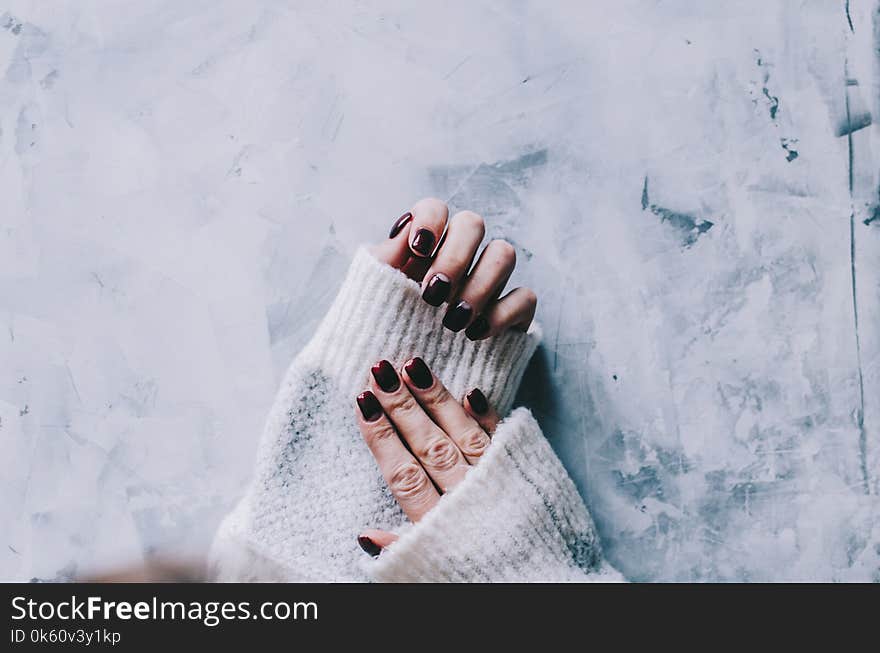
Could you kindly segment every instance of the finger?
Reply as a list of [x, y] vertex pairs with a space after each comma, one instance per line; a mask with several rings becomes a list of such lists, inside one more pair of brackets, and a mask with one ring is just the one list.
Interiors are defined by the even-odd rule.
[[448, 209], [445, 203], [435, 198], [426, 198], [416, 203], [412, 210], [413, 218], [410, 228], [409, 241], [410, 250], [414, 256], [425, 258], [431, 258], [445, 230], [448, 217]]
[[361, 534], [357, 538], [358, 543], [364, 551], [373, 557], [378, 556], [383, 549], [399, 539], [396, 534], [376, 529], [368, 529]]
[[422, 258], [411, 255], [407, 244], [407, 253], [409, 256], [409, 261], [400, 269], [405, 275], [417, 282], [421, 283], [431, 263], [431, 259], [427, 258]]
[[406, 447], [385, 413], [373, 392], [367, 391], [357, 397], [358, 411], [358, 423], [363, 436], [379, 467], [392, 494], [411, 521], [417, 522], [439, 501], [440, 495], [426, 472]]
[[454, 293], [466, 276], [485, 233], [485, 224], [480, 216], [470, 211], [462, 211], [451, 218], [443, 242], [436, 255], [433, 263], [425, 276], [425, 280], [422, 285], [422, 298], [433, 306], [440, 306]]
[[462, 453], [446, 433], [430, 418], [411, 393], [406, 384], [402, 383], [397, 373], [389, 362], [383, 360], [372, 367], [371, 387], [386, 414], [400, 436], [442, 494], [461, 481], [468, 469], [468, 464]]
[[466, 395], [463, 406], [484, 431], [491, 436], [494, 432], [500, 420], [499, 416], [492, 405], [488, 401], [483, 392], [479, 388], [475, 388]]
[[388, 238], [373, 246], [371, 250], [374, 256], [380, 261], [398, 269], [403, 269], [412, 256], [409, 246], [409, 234], [413, 216], [411, 212], [406, 212], [397, 219], [393, 224]]
[[445, 387], [433, 374], [421, 358], [415, 358], [404, 365], [404, 379], [410, 391], [432, 420], [451, 438], [470, 464], [475, 464], [484, 453], [490, 442], [487, 433], [473, 417], [466, 412], [461, 404], [455, 400]]
[[444, 327], [457, 332], [469, 326], [473, 319], [482, 313], [486, 306], [499, 295], [514, 269], [516, 262], [515, 248], [504, 240], [493, 240], [486, 246], [474, 268], [467, 278], [458, 294], [458, 300], [447, 312], [443, 321]]
[[481, 340], [503, 332], [509, 329], [527, 330], [534, 318], [537, 304], [537, 297], [531, 289], [525, 288], [517, 288], [491, 304], [466, 330], [466, 336], [471, 340]]

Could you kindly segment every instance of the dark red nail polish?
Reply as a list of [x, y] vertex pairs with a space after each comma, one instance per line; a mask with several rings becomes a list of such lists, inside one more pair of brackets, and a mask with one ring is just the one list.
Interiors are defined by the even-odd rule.
[[365, 420], [371, 422], [378, 420], [381, 416], [383, 411], [381, 405], [375, 396], [371, 391], [366, 391], [357, 396], [357, 403]]
[[481, 315], [476, 317], [470, 326], [466, 329], [465, 333], [468, 338], [473, 341], [480, 340], [488, 334], [490, 329], [490, 323]]
[[374, 378], [381, 389], [386, 392], [395, 392], [400, 386], [399, 377], [391, 363], [386, 360], [382, 360], [371, 367], [371, 372]]
[[426, 286], [422, 296], [423, 300], [429, 304], [436, 307], [441, 305], [447, 298], [451, 287], [451, 283], [449, 279], [445, 274], [437, 273], [430, 280]]
[[465, 301], [460, 301], [458, 304], [447, 312], [443, 320], [443, 325], [454, 332], [460, 331], [467, 325], [471, 318], [473, 310], [470, 304]]
[[433, 251], [435, 243], [435, 236], [429, 229], [420, 229], [413, 238], [411, 244], [413, 250], [422, 256], [427, 257], [431, 255]]
[[427, 389], [432, 385], [433, 381], [432, 373], [422, 358], [416, 357], [407, 362], [404, 367], [407, 373], [417, 387], [421, 389]]
[[377, 557], [381, 552], [381, 548], [372, 540], [366, 536], [362, 535], [357, 538], [358, 543], [362, 549], [372, 557]]
[[466, 397], [472, 409], [479, 415], [485, 415], [489, 409], [488, 401], [480, 389], [475, 388], [466, 395]]
[[397, 236], [406, 224], [411, 220], [413, 216], [410, 212], [406, 212], [396, 220], [391, 229], [389, 233], [389, 239], [392, 239]]

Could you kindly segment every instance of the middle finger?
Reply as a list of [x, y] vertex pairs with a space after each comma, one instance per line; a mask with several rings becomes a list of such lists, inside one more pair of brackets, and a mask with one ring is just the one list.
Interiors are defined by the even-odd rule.
[[441, 492], [446, 492], [462, 480], [469, 467], [462, 453], [451, 438], [438, 426], [430, 418], [414, 397], [406, 385], [401, 382], [397, 373], [388, 361], [383, 360], [372, 367], [371, 386], [385, 413], [392, 422], [403, 440], [422, 465]]
[[416, 399], [424, 408], [431, 418], [436, 423], [451, 437], [470, 464], [476, 464], [490, 443], [488, 434], [481, 426], [448, 391], [440, 380], [435, 377], [422, 359], [417, 357], [404, 364], [405, 380]]
[[463, 211], [455, 215], [449, 222], [446, 235], [432, 265], [425, 275], [422, 298], [432, 306], [439, 306], [449, 298], [467, 274], [485, 232], [485, 227], [482, 217], [470, 211]]
[[476, 264], [458, 294], [456, 303], [450, 302], [450, 307], [443, 319], [443, 324], [446, 328], [456, 332], [466, 328], [500, 294], [516, 266], [516, 250], [511, 244], [503, 240], [493, 240], [485, 247]]

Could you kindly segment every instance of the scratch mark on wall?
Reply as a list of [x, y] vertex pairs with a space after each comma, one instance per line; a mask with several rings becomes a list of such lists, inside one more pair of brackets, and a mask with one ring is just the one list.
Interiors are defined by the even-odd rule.
[[[855, 130], [850, 128], [846, 130], [848, 153], [848, 188], [850, 196], [851, 208], [849, 223], [850, 229], [850, 247], [851, 285], [857, 372], [859, 397], [856, 413], [856, 421], [859, 434], [859, 451], [863, 490], [865, 494], [870, 494], [870, 488], [867, 461], [867, 435], [864, 423], [864, 384], [861, 357], [861, 348], [859, 328], [859, 319], [857, 295], [856, 252], [855, 221], [855, 213], [853, 193], [854, 186], [853, 177], [854, 173], [853, 166], [854, 155], [852, 134]], [[845, 86], [845, 116], [849, 126], [851, 117], [849, 94]], [[848, 61], [845, 61], [845, 74], [848, 70]], [[847, 73], [844, 78], [849, 78]]]
[[39, 82], [40, 86], [45, 90], [50, 90], [54, 85], [57, 81], [60, 75], [57, 70], [52, 70]]
[[798, 158], [799, 154], [798, 151], [793, 148], [793, 145], [797, 143], [799, 139], [789, 138], [781, 138], [780, 140], [782, 148], [787, 152], [786, 159], [789, 162], [791, 162]]
[[443, 77], [443, 80], [447, 80], [454, 75], [457, 71], [461, 69], [461, 67], [471, 59], [472, 55], [468, 55], [463, 59], [449, 72]]
[[[777, 119], [780, 109], [780, 100], [778, 96], [772, 94], [769, 89], [770, 73], [768, 69], [771, 65], [762, 56], [759, 50], [755, 49], [756, 60], [756, 64], [762, 71], [762, 82], [761, 93], [767, 100], [769, 104], [768, 110], [770, 118], [778, 130], [779, 126]], [[786, 137], [781, 137], [780, 140], [781, 145], [786, 154], [786, 160], [790, 163], [799, 157], [799, 152], [791, 146], [798, 142], [798, 138]], [[757, 106], [758, 100], [754, 95], [754, 91], [751, 91], [753, 98], [753, 103]]]
[[0, 18], [0, 27], [9, 31], [15, 35], [20, 35], [24, 23], [8, 12], [5, 12]]
[[779, 106], [779, 100], [778, 96], [771, 95], [767, 87], [766, 86], [761, 89], [764, 95], [770, 102], [769, 114], [771, 119], [775, 121]]
[[79, 403], [82, 404], [82, 400], [76, 384], [71, 370], [68, 364], [65, 362], [65, 367], [73, 390]]
[[513, 159], [500, 160], [490, 163], [480, 163], [474, 166], [448, 166], [440, 165], [429, 168], [432, 190], [439, 197], [444, 197], [450, 205], [470, 208], [486, 217], [504, 215], [520, 206], [518, 189], [527, 186], [534, 175], [548, 163], [548, 149], [542, 148], [531, 150]]
[[713, 222], [695, 217], [688, 214], [677, 212], [651, 203], [649, 199], [648, 186], [648, 176], [645, 176], [641, 199], [642, 211], [647, 210], [661, 218], [661, 223], [668, 222], [680, 232], [682, 243], [685, 247], [689, 247], [695, 243], [699, 236], [708, 231], [714, 226]]
[[341, 114], [337, 123], [335, 129], [331, 138], [331, 141], [335, 142], [337, 138], [342, 124], [345, 116], [345, 113]]
[[836, 136], [843, 137], [869, 126], [872, 124], [872, 117], [870, 113], [863, 113], [851, 118], [848, 112], [845, 120], [838, 125], [836, 132]]

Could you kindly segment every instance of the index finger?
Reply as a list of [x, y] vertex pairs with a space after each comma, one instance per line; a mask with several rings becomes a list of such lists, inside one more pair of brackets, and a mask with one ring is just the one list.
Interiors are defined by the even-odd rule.
[[409, 243], [410, 249], [414, 256], [422, 258], [431, 258], [436, 250], [445, 230], [448, 218], [448, 206], [440, 200], [435, 198], [425, 198], [416, 203], [412, 210], [413, 217], [409, 232]]

